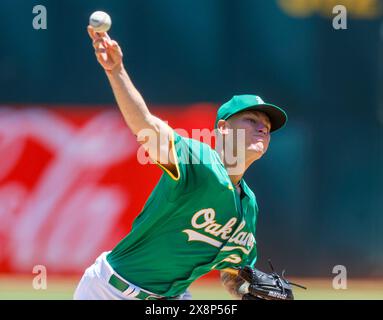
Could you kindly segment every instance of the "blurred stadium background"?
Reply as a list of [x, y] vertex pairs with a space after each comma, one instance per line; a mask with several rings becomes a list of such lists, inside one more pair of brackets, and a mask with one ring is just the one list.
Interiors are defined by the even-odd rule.
[[[212, 128], [216, 108], [234, 94], [255, 93], [287, 110], [290, 119], [286, 128], [274, 134], [268, 154], [247, 173], [247, 180], [257, 196], [260, 212], [257, 230], [258, 268], [267, 269], [267, 259], [271, 258], [278, 271], [287, 268], [287, 275], [309, 287], [308, 291], [297, 290], [298, 299], [383, 299], [383, 63], [383, 3], [379, 0], [208, 0], [176, 0], [46, 1], [1, 0], [0, 25], [2, 32], [0, 65], [0, 299], [70, 299], [83, 270], [104, 250], [110, 250], [129, 230], [132, 221], [141, 208], [160, 174], [160, 170], [150, 165], [143, 167], [136, 160], [137, 145], [118, 113], [107, 79], [96, 62], [86, 28], [89, 16], [94, 10], [104, 10], [113, 17], [112, 35], [123, 48], [126, 66], [133, 80], [152, 110], [176, 128], [184, 128], [190, 133], [193, 128]], [[217, 274], [213, 272], [192, 285], [193, 297], [203, 299], [230, 298], [220, 286]], [[348, 13], [348, 29], [335, 31], [332, 26], [332, 8], [339, 4], [347, 5]], [[45, 265], [48, 273], [48, 290], [33, 290], [33, 269], [36, 265]], [[332, 289], [333, 269], [337, 264], [347, 267], [348, 290]], [[34, 5], [45, 5], [48, 15], [47, 30], [34, 30], [32, 25]]]

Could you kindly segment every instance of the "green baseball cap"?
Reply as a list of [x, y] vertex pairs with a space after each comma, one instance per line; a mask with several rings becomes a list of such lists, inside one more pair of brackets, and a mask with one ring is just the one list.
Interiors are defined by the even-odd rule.
[[271, 128], [270, 132], [272, 132], [283, 127], [287, 121], [287, 116], [286, 112], [282, 109], [272, 104], [266, 103], [259, 96], [255, 95], [235, 95], [232, 99], [225, 103], [218, 109], [215, 124], [215, 128], [217, 128], [218, 122], [220, 120], [226, 120], [235, 114], [244, 111], [249, 110], [253, 110], [263, 112], [269, 117], [271, 124]]

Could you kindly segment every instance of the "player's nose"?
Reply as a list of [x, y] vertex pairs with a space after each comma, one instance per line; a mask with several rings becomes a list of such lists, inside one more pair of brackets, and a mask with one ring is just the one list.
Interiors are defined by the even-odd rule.
[[266, 126], [262, 125], [264, 126], [261, 126], [256, 129], [257, 133], [264, 135], [267, 135], [268, 134], [268, 130]]

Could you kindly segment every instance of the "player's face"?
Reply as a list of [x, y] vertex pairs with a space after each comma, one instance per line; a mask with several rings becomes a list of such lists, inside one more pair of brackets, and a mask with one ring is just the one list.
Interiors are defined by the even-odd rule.
[[245, 111], [233, 116], [229, 119], [230, 125], [234, 130], [243, 129], [245, 134], [245, 143], [244, 145], [246, 154], [246, 158], [251, 158], [251, 160], [256, 160], [260, 158], [267, 150], [269, 145], [270, 139], [270, 133], [271, 125], [270, 121], [268, 117], [265, 113], [257, 111]]

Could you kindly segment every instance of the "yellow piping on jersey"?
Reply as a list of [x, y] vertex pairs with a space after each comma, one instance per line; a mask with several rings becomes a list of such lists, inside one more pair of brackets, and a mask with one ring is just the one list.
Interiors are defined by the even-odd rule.
[[171, 145], [173, 157], [174, 158], [177, 172], [177, 177], [174, 176], [174, 174], [161, 164], [160, 163], [156, 161], [156, 164], [162, 168], [173, 180], [178, 181], [180, 178], [180, 172], [179, 168], [178, 159], [175, 151], [174, 132], [172, 128], [171, 131], [171, 140], [170, 140], [172, 145]]

